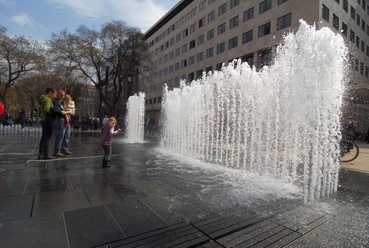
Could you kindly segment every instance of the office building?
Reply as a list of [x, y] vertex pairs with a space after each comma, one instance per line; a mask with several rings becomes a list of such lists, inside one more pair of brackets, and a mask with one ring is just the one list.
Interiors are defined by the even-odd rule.
[[282, 39], [284, 34], [297, 31], [300, 25], [299, 20], [303, 19], [309, 24], [315, 24], [317, 28], [330, 27], [334, 32], [341, 33], [350, 51], [349, 58], [351, 62], [349, 75], [350, 79], [349, 84], [351, 89], [361, 89], [350, 93], [356, 100], [352, 110], [361, 131], [367, 130], [369, 121], [369, 108], [366, 102], [369, 98], [369, 1], [364, 0], [222, 0], [181, 0], [164, 16], [143, 35], [149, 45], [152, 58], [152, 65], [142, 68], [148, 76], [139, 78], [139, 89], [146, 92], [146, 111], [158, 114], [160, 111], [164, 84], [168, 85], [169, 89], [179, 86], [180, 79], [184, 79], [188, 82], [198, 79], [205, 72], [221, 69], [223, 63], [239, 58], [258, 68], [271, 64], [275, 49]]

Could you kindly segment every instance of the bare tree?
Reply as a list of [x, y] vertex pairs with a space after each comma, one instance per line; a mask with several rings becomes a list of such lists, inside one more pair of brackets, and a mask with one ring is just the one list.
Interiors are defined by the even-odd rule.
[[1, 26], [0, 27], [0, 96], [6, 105], [6, 100], [7, 94], [10, 88], [15, 85], [18, 80], [27, 73], [31, 71], [35, 71], [40, 70], [44, 67], [45, 63], [44, 50], [43, 46], [38, 42], [34, 40], [28, 39], [22, 36], [10, 37], [6, 35], [6, 28]]
[[138, 29], [129, 27], [122, 21], [113, 21], [102, 26], [100, 31], [90, 29], [85, 26], [80, 26], [77, 30], [75, 34], [70, 33], [67, 29], [57, 34], [53, 34], [51, 40], [49, 41], [50, 51], [54, 56], [54, 60], [67, 66], [71, 69], [80, 71], [85, 77], [89, 81], [95, 85], [99, 95], [100, 107], [99, 111], [101, 116], [105, 110], [108, 115], [116, 115], [117, 107], [121, 100], [124, 93], [124, 87], [127, 86], [133, 73], [136, 73], [140, 60], [144, 60], [149, 57], [148, 48], [145, 42], [140, 42], [142, 35]]
[[20, 103], [28, 109], [30, 113], [31, 117], [36, 116], [39, 111], [39, 100], [40, 96], [45, 94], [45, 90], [49, 87], [54, 88], [59, 88], [60, 86], [61, 79], [57, 77], [48, 75], [35, 74], [27, 77], [23, 77], [15, 87], [19, 95], [23, 97], [22, 101]]

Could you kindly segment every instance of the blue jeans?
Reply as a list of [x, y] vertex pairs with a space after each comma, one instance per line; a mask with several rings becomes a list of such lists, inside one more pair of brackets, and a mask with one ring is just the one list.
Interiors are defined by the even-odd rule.
[[110, 161], [112, 152], [111, 146], [109, 145], [102, 145], [102, 147], [104, 151], [103, 159], [109, 161]]
[[63, 118], [59, 118], [57, 119], [56, 132], [56, 136], [54, 150], [54, 154], [58, 153], [61, 151], [68, 151], [68, 145], [70, 138], [70, 125], [68, 126], [65, 125], [65, 119]]

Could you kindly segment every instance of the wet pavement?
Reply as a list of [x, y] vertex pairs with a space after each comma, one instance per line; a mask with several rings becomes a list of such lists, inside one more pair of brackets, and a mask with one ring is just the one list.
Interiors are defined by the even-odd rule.
[[300, 197], [291, 198], [286, 195], [262, 194], [266, 190], [261, 189], [257, 195], [251, 193], [258, 189], [237, 187], [245, 178], [233, 177], [232, 181], [226, 179], [234, 172], [208, 169], [190, 165], [194, 162], [177, 159], [170, 160], [157, 151], [157, 138], [146, 137], [144, 144], [129, 144], [122, 142], [121, 133], [114, 138], [112, 164], [112, 168], [101, 169], [102, 150], [98, 143], [98, 133], [80, 132], [72, 135], [70, 149], [74, 153], [64, 158], [53, 160], [36, 160], [39, 137], [19, 134], [0, 134], [0, 247], [176, 247], [358, 247], [368, 247], [369, 174], [362, 170], [340, 169], [339, 191], [335, 194], [304, 205]]

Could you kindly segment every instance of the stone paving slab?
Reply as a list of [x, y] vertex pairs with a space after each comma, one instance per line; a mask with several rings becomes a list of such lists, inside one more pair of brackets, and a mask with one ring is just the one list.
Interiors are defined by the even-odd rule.
[[[157, 146], [156, 139], [150, 138], [142, 144], [125, 144], [119, 135], [115, 138], [113, 146], [112, 168], [101, 169], [102, 150], [98, 143], [98, 133], [78, 133], [73, 135], [70, 145], [73, 155], [61, 159], [49, 161], [36, 161], [39, 137], [0, 136], [0, 247], [145, 247], [330, 247], [369, 247], [368, 236], [369, 185], [368, 174], [356, 171], [340, 170], [339, 192], [328, 197], [324, 197], [313, 203], [302, 205], [302, 199], [256, 199], [251, 205], [230, 197], [228, 202], [218, 198], [227, 197], [228, 190], [233, 188], [224, 184], [218, 184], [210, 177], [217, 176], [215, 172], [200, 175], [201, 182], [192, 177], [198, 173], [207, 173], [193, 168], [182, 168], [164, 169], [165, 160], [156, 159], [153, 149]], [[170, 168], [179, 161], [167, 164]]]

